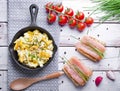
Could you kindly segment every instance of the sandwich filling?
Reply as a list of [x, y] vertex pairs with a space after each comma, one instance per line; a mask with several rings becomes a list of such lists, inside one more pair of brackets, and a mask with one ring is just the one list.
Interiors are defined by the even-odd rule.
[[95, 51], [94, 52], [92, 48], [80, 42], [79, 41], [76, 45], [77, 50], [82, 54], [86, 56], [92, 60], [96, 61], [101, 59], [103, 57], [100, 57]]
[[79, 52], [89, 58], [94, 61], [98, 61], [102, 59], [103, 57], [104, 59], [105, 45], [104, 46], [103, 42], [101, 42], [98, 40], [90, 36], [83, 36], [83, 37], [80, 41], [80, 42], [76, 44], [76, 47]]
[[63, 69], [63, 70], [66, 74], [73, 82], [76, 86], [81, 85], [82, 86], [88, 81], [90, 76], [92, 75], [92, 71], [85, 66], [85, 65], [80, 62], [81, 61], [76, 58], [77, 57], [72, 57], [69, 61], [67, 61]]

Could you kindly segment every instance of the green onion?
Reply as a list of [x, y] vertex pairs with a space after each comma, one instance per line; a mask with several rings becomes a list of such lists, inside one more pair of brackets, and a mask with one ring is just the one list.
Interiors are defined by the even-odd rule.
[[100, 57], [104, 58], [104, 54], [98, 49], [89, 44], [89, 45]]
[[84, 74], [76, 65], [72, 64], [68, 61], [66, 63], [68, 64], [70, 68], [72, 68], [77, 74], [78, 72], [78, 74], [86, 83], [88, 81], [89, 77]]
[[[96, 8], [94, 13], [99, 10], [102, 11], [98, 13], [104, 12], [106, 14], [100, 18], [100, 21], [103, 22], [109, 19], [112, 20], [116, 20], [120, 21], [120, 0], [91, 0], [92, 2], [98, 4], [95, 6]], [[96, 11], [96, 9], [97, 9], [97, 10]]]
[[82, 77], [82, 78], [86, 83], [88, 81], [89, 77], [84, 74], [76, 65], [73, 65], [76, 71], [79, 73], [80, 77]]
[[[87, 82], [89, 78], [88, 76], [85, 75], [76, 65], [70, 63], [66, 57], [63, 58], [63, 57], [60, 56], [60, 58], [66, 62], [72, 70], [73, 69], [75, 72], [78, 73], [78, 74], [84, 81]], [[66, 61], [65, 61], [66, 60]]]

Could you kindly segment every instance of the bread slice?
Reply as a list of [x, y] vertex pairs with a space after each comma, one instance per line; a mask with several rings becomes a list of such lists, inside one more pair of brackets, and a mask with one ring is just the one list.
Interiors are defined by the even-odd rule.
[[95, 38], [91, 36], [89, 36], [90, 38], [97, 42], [98, 42], [104, 46], [106, 46], [106, 43]]
[[71, 78], [71, 80], [75, 86], [79, 86], [79, 85], [71, 76], [64, 67], [63, 70], [68, 77], [70, 80]]
[[76, 86], [81, 86], [85, 85], [85, 81], [77, 74], [79, 73], [77, 73], [67, 64], [65, 64], [63, 68], [63, 70], [68, 77], [70, 80], [71, 78], [71, 80], [74, 84]]
[[81, 38], [81, 42], [86, 45], [89, 46], [90, 46], [97, 49], [101, 52], [105, 52], [105, 46], [98, 40], [93, 37], [89, 36], [84, 36]]
[[92, 48], [86, 45], [81, 42], [79, 42], [75, 45], [77, 50], [77, 51], [81, 53], [83, 55], [87, 57], [93, 61], [95, 62], [101, 60], [103, 58], [100, 56], [94, 51], [93, 50]]
[[75, 56], [74, 56], [70, 58], [69, 62], [71, 65], [75, 65], [79, 68], [81, 72], [85, 74], [86, 76], [90, 77], [92, 74], [93, 73], [91, 69], [85, 65], [84, 64], [82, 61]]
[[63, 68], [63, 70], [68, 77], [74, 84], [76, 86], [84, 86], [89, 79], [89, 78], [92, 74], [93, 73], [91, 69], [85, 66], [78, 58], [74, 56], [75, 57], [71, 57], [70, 60], [67, 61]]

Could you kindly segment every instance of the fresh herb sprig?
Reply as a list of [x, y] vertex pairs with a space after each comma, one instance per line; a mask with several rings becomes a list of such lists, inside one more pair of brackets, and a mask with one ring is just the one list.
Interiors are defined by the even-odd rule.
[[95, 6], [97, 10], [96, 9], [94, 13], [100, 10], [101, 12], [98, 13], [104, 12], [106, 14], [99, 19], [101, 20], [99, 21], [104, 22], [109, 19], [110, 20], [116, 20], [120, 21], [120, 0], [91, 0], [92, 2], [98, 4]]

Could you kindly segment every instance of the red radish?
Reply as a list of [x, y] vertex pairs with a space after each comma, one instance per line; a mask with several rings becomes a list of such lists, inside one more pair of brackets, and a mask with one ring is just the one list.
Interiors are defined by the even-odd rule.
[[96, 86], [100, 86], [99, 85], [103, 79], [103, 77], [99, 76], [95, 79], [95, 82]]

